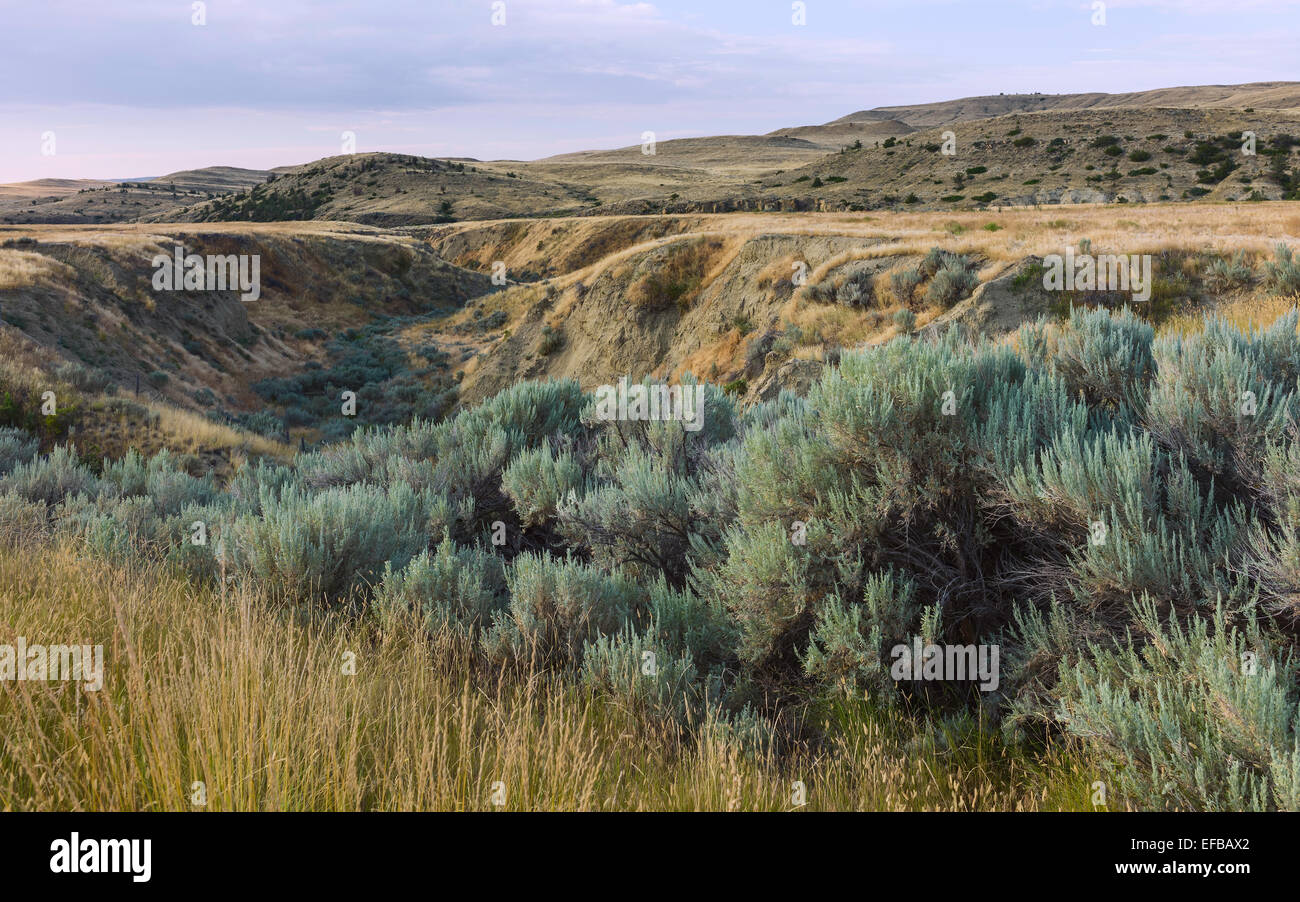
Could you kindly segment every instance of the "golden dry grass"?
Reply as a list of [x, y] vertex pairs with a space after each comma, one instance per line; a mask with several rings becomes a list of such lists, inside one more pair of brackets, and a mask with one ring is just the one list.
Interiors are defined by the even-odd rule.
[[294, 453], [292, 446], [249, 431], [237, 430], [190, 411], [167, 404], [153, 401], [143, 401], [144, 406], [154, 415], [159, 429], [163, 434], [165, 447], [184, 452], [215, 451], [239, 451], [256, 455], [286, 459]]
[[[1212, 312], [1243, 331], [1266, 328], [1278, 318], [1295, 308], [1300, 301], [1298, 297], [1287, 297], [1261, 292], [1237, 293], [1220, 301]], [[1195, 334], [1204, 330], [1205, 312], [1195, 311], [1175, 314], [1162, 323], [1159, 330], [1160, 334]]]
[[30, 287], [39, 283], [51, 283], [61, 279], [71, 279], [76, 275], [71, 267], [37, 253], [11, 249], [0, 249], [0, 290], [10, 290]]
[[47, 387], [54, 387], [48, 372], [56, 359], [54, 354], [12, 329], [0, 329], [0, 384], [17, 388], [43, 390]]
[[[855, 714], [826, 747], [778, 761], [769, 754], [749, 754], [721, 731], [703, 724], [689, 740], [616, 701], [542, 673], [494, 673], [468, 667], [464, 648], [449, 640], [432, 643], [400, 623], [380, 632], [367, 622], [289, 617], [252, 594], [199, 589], [155, 567], [125, 569], [81, 556], [74, 548], [36, 543], [0, 548], [0, 642], [95, 643], [104, 645], [104, 687], [95, 693], [64, 682], [0, 682], [0, 808], [8, 810], [190, 810], [194, 782], [205, 783], [208, 810], [357, 810], [361, 809], [516, 810], [780, 810], [792, 808], [792, 781], [805, 783], [809, 809], [1086, 809], [1090, 769], [1062, 753], [1035, 760], [1002, 750], [990, 738], [953, 735], [935, 740], [901, 717]], [[493, 783], [504, 784], [504, 805], [493, 805]], [[355, 673], [344, 672], [349, 655], [355, 655]]]
[[[660, 216], [653, 219], [674, 223], [677, 233], [627, 247], [589, 265], [603, 266], [669, 240], [701, 236], [753, 237], [764, 234], [840, 235], [881, 241], [867, 256], [872, 257], [926, 252], [933, 246], [1009, 262], [1033, 254], [1054, 253], [1087, 237], [1096, 249], [1133, 253], [1163, 250], [1269, 252], [1278, 241], [1300, 243], [1300, 202], [1241, 203], [1076, 205], [993, 209], [971, 212], [935, 211], [930, 212], [689, 214]], [[554, 247], [529, 253], [529, 245], [521, 242], [511, 265], [523, 268], [562, 251]], [[589, 217], [585, 230], [614, 227], [628, 217]], [[510, 221], [461, 223], [447, 228], [456, 231], [480, 230], [493, 226], [504, 228]], [[1000, 226], [996, 232], [984, 229], [990, 222]], [[953, 222], [962, 228], [956, 235], [950, 227]]]

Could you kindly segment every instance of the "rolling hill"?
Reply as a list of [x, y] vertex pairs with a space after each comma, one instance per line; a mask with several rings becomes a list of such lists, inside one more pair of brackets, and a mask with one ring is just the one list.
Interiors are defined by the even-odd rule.
[[[439, 159], [384, 152], [339, 156], [269, 171], [216, 167], [180, 172], [144, 181], [111, 184], [53, 180], [0, 187], [0, 223], [63, 223], [327, 220], [391, 227], [511, 217], [693, 213], [971, 209], [1021, 205], [1212, 200], [1272, 200], [1297, 196], [1300, 186], [1296, 135], [1300, 135], [1300, 82], [1265, 82], [1255, 84], [1176, 87], [1128, 93], [1022, 94], [970, 97], [935, 103], [861, 110], [820, 125], [791, 126], [762, 135], [727, 135], [658, 141], [650, 154], [639, 145], [569, 153], [532, 161]], [[1256, 154], [1244, 153], [1245, 131], [1256, 134]], [[956, 145], [944, 148], [950, 132]]]

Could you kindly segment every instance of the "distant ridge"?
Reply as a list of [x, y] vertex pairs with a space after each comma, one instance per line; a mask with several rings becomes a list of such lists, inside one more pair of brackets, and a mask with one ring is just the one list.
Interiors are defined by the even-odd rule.
[[1115, 94], [1102, 93], [1050, 94], [1005, 94], [970, 97], [919, 105], [887, 106], [856, 112], [827, 124], [831, 126], [854, 122], [894, 119], [916, 128], [926, 128], [1023, 112], [1082, 110], [1105, 107], [1172, 108], [1249, 108], [1276, 110], [1300, 110], [1300, 82], [1261, 82], [1235, 85], [1182, 86]]

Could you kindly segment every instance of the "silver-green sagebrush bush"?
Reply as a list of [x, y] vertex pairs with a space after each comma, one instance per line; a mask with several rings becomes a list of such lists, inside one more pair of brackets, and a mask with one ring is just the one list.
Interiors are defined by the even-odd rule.
[[40, 449], [38, 440], [19, 429], [11, 427], [0, 427], [0, 476], [4, 476], [20, 464], [26, 464], [34, 458]]
[[1263, 273], [1265, 281], [1274, 292], [1286, 294], [1300, 293], [1300, 261], [1295, 260], [1293, 251], [1287, 244], [1279, 243], [1275, 248], [1274, 260], [1265, 264]]
[[[250, 462], [219, 487], [165, 455], [88, 465], [64, 447], [40, 457], [25, 435], [0, 431], [0, 505], [6, 541], [55, 529], [111, 556], [165, 559], [197, 579], [246, 581], [294, 606], [326, 604], [360, 617], [417, 616], [430, 629], [472, 637], [484, 663], [531, 660], [687, 729], [743, 732], [760, 749], [790, 738], [815, 742], [800, 715], [863, 696], [940, 723], [976, 710], [995, 712], [1010, 742], [1069, 736], [1107, 763], [1135, 808], [1297, 808], [1300, 804], [1296, 651], [1300, 610], [1300, 345], [1295, 311], [1254, 333], [1211, 318], [1202, 334], [1159, 337], [1132, 312], [1074, 309], [1065, 319], [1027, 324], [1010, 344], [948, 333], [845, 352], [803, 399], [787, 393], [743, 410], [720, 388], [706, 384], [702, 430], [674, 421], [606, 421], [597, 416], [594, 398], [572, 381], [521, 384], [442, 420], [363, 430], [287, 465]], [[936, 644], [1001, 648], [997, 689], [982, 691], [972, 682], [895, 680], [890, 650], [919, 638]], [[933, 280], [971, 262], [934, 253], [917, 275]]]
[[1300, 414], [1297, 380], [1300, 375], [1300, 340], [1296, 339], [1297, 313], [1294, 309], [1265, 330], [1243, 333], [1221, 319], [1208, 318], [1204, 333], [1189, 337], [1175, 335], [1155, 343], [1154, 350], [1160, 375], [1152, 387], [1142, 425], [1172, 451], [1183, 453], [1195, 464], [1229, 480], [1258, 481], [1264, 446]]
[[1145, 641], [1080, 658], [1061, 673], [1059, 719], [1073, 731], [1086, 736], [1120, 764], [1119, 773], [1132, 798], [1146, 807], [1167, 809], [1256, 810], [1277, 807], [1294, 810], [1300, 802], [1297, 720], [1300, 694], [1296, 692], [1294, 663], [1290, 652], [1281, 652], [1251, 617], [1239, 627], [1230, 624], [1222, 608], [1183, 627], [1175, 617], [1163, 623], [1154, 602], [1145, 598], [1136, 605], [1136, 627]]
[[386, 565], [404, 566], [427, 545], [431, 499], [403, 484], [385, 489], [363, 483], [341, 488], [332, 488], [315, 493], [294, 486], [263, 496], [260, 513], [236, 518], [223, 542], [233, 570], [242, 578], [253, 580], [292, 600], [337, 599], [347, 601], [376, 583]]
[[667, 650], [652, 638], [626, 628], [614, 636], [602, 635], [584, 644], [580, 677], [583, 683], [609, 692], [657, 714], [681, 722], [687, 721], [693, 712], [698, 711], [707, 687], [702, 685], [689, 649], [677, 654]]
[[846, 604], [837, 596], [827, 597], [818, 611], [803, 663], [806, 673], [822, 682], [840, 687], [847, 695], [854, 696], [865, 689], [887, 698], [894, 690], [888, 662], [881, 654], [882, 649], [898, 644], [909, 644], [919, 615], [915, 601], [914, 584], [908, 579], [887, 571], [868, 577], [860, 604]]
[[41, 501], [52, 507], [60, 503], [67, 497], [92, 492], [97, 484], [97, 478], [77, 458], [70, 449], [60, 445], [44, 457], [34, 457], [13, 467], [0, 481], [0, 493], [12, 492], [29, 501]]
[[561, 502], [584, 487], [584, 473], [581, 464], [567, 448], [555, 453], [547, 444], [520, 453], [502, 473], [503, 489], [510, 499], [523, 526], [539, 526], [554, 519]]
[[1127, 309], [1115, 314], [1102, 309], [1072, 308], [1067, 326], [1063, 329], [1049, 363], [1064, 379], [1068, 390], [1081, 395], [1091, 406], [1101, 406], [1113, 413], [1127, 407], [1139, 410], [1155, 371], [1152, 349], [1154, 329]]
[[489, 624], [493, 613], [504, 609], [507, 598], [503, 565], [501, 557], [477, 547], [458, 548], [448, 536], [433, 551], [423, 550], [405, 567], [395, 570], [389, 561], [383, 581], [376, 591], [371, 605], [382, 616], [414, 612], [420, 615], [431, 633], [445, 628], [472, 637], [477, 637], [481, 629]]
[[510, 596], [509, 608], [494, 617], [493, 629], [484, 642], [492, 654], [520, 656], [537, 654], [543, 660], [580, 662], [584, 645], [602, 636], [614, 636], [630, 623], [640, 622], [644, 616], [648, 595], [645, 589], [619, 572], [610, 572], [573, 560], [526, 553], [516, 558], [507, 569], [505, 574]]

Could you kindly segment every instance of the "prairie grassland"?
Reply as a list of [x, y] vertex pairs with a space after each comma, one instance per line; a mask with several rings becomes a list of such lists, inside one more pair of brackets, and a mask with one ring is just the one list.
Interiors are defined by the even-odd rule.
[[[208, 810], [492, 810], [493, 783], [505, 784], [504, 810], [782, 810], [792, 808], [792, 780], [806, 783], [808, 809], [1088, 809], [1092, 769], [1062, 751], [1031, 757], [971, 728], [930, 733], [902, 718], [847, 704], [836, 715], [836, 730], [822, 747], [782, 756], [748, 750], [715, 724], [698, 724], [687, 739], [639, 712], [560, 678], [540, 672], [484, 672], [453, 639], [430, 641], [412, 627], [325, 617], [302, 619], [272, 608], [260, 597], [201, 589], [157, 568], [122, 569], [85, 556], [73, 547], [11, 537], [0, 558], [0, 642], [103, 644], [105, 685], [96, 693], [69, 682], [0, 682], [0, 808], [7, 810], [192, 810], [193, 783], [205, 783]], [[349, 654], [355, 655], [355, 675], [344, 673]]]

